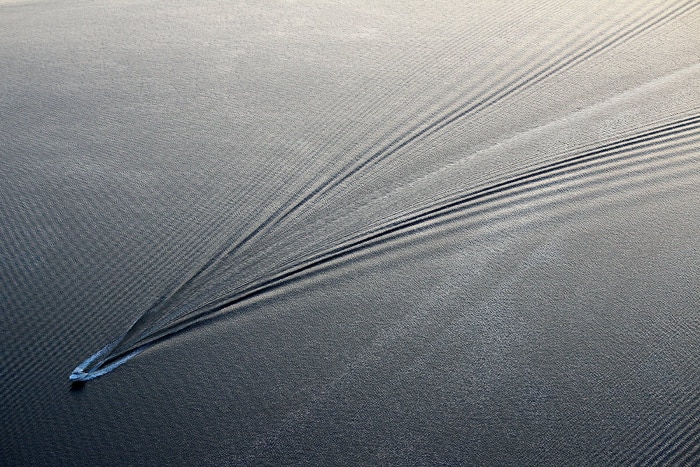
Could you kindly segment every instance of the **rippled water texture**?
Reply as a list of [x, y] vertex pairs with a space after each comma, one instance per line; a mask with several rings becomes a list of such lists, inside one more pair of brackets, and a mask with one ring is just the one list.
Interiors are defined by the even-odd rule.
[[[1, 464], [452, 464], [553, 464], [700, 463], [700, 4], [696, 1], [570, 2], [288, 2], [0, 1], [0, 372]], [[74, 378], [91, 382], [71, 386], [67, 378], [78, 365]]]

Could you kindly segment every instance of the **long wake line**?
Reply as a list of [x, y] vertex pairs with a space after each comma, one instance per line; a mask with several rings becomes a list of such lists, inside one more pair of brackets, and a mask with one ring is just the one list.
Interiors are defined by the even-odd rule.
[[657, 127], [630, 137], [602, 145], [555, 162], [548, 163], [490, 185], [443, 198], [370, 230], [357, 234], [341, 244], [286, 266], [274, 273], [266, 276], [225, 297], [220, 297], [156, 329], [149, 325], [133, 344], [125, 350], [117, 349], [128, 336], [138, 331], [132, 327], [119, 338], [89, 357], [74, 369], [68, 378], [73, 382], [84, 382], [103, 376], [154, 345], [223, 312], [228, 308], [280, 287], [322, 266], [397, 237], [407, 235], [439, 219], [448, 217], [459, 211], [470, 209], [492, 199], [513, 196], [509, 193], [530, 187], [544, 181], [557, 182], [556, 178], [567, 172], [587, 169], [593, 162], [615, 159], [635, 151], [645, 150], [662, 144], [667, 145], [675, 140], [695, 136], [700, 128], [700, 114]]
[[[506, 83], [494, 83], [495, 90], [484, 91], [460, 104], [455, 109], [447, 110], [449, 106], [445, 107], [444, 113], [427, 119], [407, 130], [388, 143], [375, 143], [370, 147], [380, 146], [377, 150], [369, 149], [362, 152], [329, 177], [318, 184], [310, 182], [301, 188], [266, 219], [241, 239], [230, 238], [219, 250], [168, 293], [163, 295], [129, 327], [123, 343], [137, 342], [150, 333], [150, 329], [159, 327], [168, 316], [162, 316], [163, 310], [167, 310], [172, 303], [190, 292], [195, 282], [214, 269], [220, 263], [264, 232], [275, 227], [301, 208], [353, 177], [358, 177], [369, 168], [390, 157], [398, 151], [436, 133], [469, 115], [478, 113], [509, 97], [522, 92], [566, 69], [573, 67], [598, 54], [681, 15], [698, 6], [689, 0], [670, 11], [657, 10], [641, 13], [605, 36], [583, 44], [584, 48], [560, 50], [554, 56], [543, 59]], [[146, 333], [140, 335], [130, 329], [145, 329]]]

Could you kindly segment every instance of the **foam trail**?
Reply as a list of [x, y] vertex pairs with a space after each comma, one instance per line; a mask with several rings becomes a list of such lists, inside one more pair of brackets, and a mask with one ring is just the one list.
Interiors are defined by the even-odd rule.
[[[140, 347], [119, 358], [115, 361], [105, 364], [108, 360], [102, 358], [108, 356], [113, 349], [122, 341], [123, 337], [105, 347], [88, 358], [75, 368], [69, 377], [70, 382], [84, 382], [89, 381], [104, 375], [112, 371], [116, 368], [142, 352], [146, 347]], [[95, 365], [91, 366], [96, 360], [97, 362]]]
[[89, 376], [95, 367], [91, 367], [94, 361], [99, 361], [95, 366], [99, 366], [106, 356], [121, 342], [121, 338], [116, 341], [109, 344], [85, 360], [75, 368], [69, 378], [72, 381], [86, 381], [94, 378]]

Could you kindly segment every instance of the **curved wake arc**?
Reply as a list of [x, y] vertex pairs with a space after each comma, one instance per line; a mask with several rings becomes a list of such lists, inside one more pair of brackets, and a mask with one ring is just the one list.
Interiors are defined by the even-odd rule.
[[[398, 236], [405, 236], [443, 218], [447, 220], [456, 213], [472, 209], [491, 200], [508, 198], [543, 183], [555, 186], [563, 175], [583, 171], [599, 164], [613, 163], [625, 158], [636, 157], [639, 150], [643, 154], [652, 148], [678, 149], [689, 144], [697, 146], [697, 131], [700, 127], [700, 115], [694, 115], [615, 141], [572, 155], [561, 160], [538, 166], [503, 180], [440, 199], [393, 219], [388, 219], [380, 226], [356, 234], [340, 244], [302, 259], [249, 283], [230, 295], [214, 299], [192, 311], [169, 322], [160, 319], [137, 327], [138, 322], [119, 338], [89, 357], [74, 369], [69, 378], [72, 382], [85, 382], [107, 374], [152, 346], [176, 334], [224, 313], [229, 308], [280, 287], [318, 268], [367, 249]], [[131, 344], [126, 337], [138, 336]], [[126, 349], [117, 349], [123, 342]]]

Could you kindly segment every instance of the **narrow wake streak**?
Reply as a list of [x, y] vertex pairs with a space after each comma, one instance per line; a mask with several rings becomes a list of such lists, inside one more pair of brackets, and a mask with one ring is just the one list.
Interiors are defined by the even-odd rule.
[[[700, 129], [700, 115], [695, 115], [572, 155], [561, 160], [539, 166], [480, 188], [474, 188], [440, 199], [393, 219], [387, 219], [378, 227], [356, 234], [340, 244], [287, 265], [270, 274], [251, 282], [227, 296], [219, 297], [176, 319], [158, 327], [161, 321], [155, 321], [143, 327], [131, 328], [119, 338], [92, 355], [75, 368], [69, 377], [71, 382], [85, 382], [105, 375], [150, 347], [183, 331], [224, 313], [233, 306], [252, 299], [289, 283], [338, 260], [399, 237], [409, 236], [440, 219], [447, 220], [456, 213], [470, 210], [490, 201], [512, 197], [526, 190], [537, 191], [543, 182], [554, 186], [560, 182], [564, 174], [581, 171], [586, 178], [584, 171], [596, 164], [612, 164], [625, 157], [632, 158], [658, 150], [697, 148], [697, 136]], [[126, 342], [127, 349], [119, 349], [120, 344], [133, 335], [139, 336], [132, 345]]]

